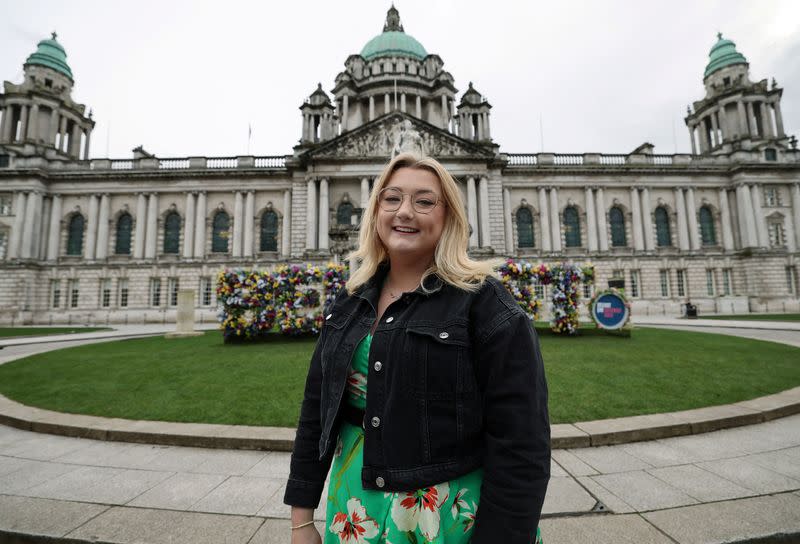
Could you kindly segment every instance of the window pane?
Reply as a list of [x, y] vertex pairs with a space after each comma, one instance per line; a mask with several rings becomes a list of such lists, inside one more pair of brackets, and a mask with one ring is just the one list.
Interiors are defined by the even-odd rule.
[[216, 214], [213, 221], [212, 240], [212, 252], [228, 252], [229, 221], [229, 218], [227, 213], [221, 211]]
[[260, 232], [261, 236], [260, 243], [260, 251], [277, 251], [278, 217], [276, 212], [268, 210], [261, 216]]
[[352, 203], [348, 202], [342, 202], [337, 209], [337, 224], [342, 225], [351, 225], [351, 221], [353, 212], [353, 207]]
[[179, 252], [180, 228], [180, 215], [176, 212], [172, 212], [166, 216], [165, 222], [164, 247], [164, 253], [175, 254]]
[[667, 247], [671, 245], [671, 238], [668, 214], [664, 207], [661, 206], [655, 209], [655, 215], [657, 239], [657, 245], [660, 247]]
[[706, 205], [700, 208], [699, 218], [700, 216], [700, 222], [702, 245], [716, 245], [716, 240], [715, 229], [713, 216], [711, 211]]
[[116, 233], [115, 254], [120, 255], [130, 255], [132, 218], [130, 214], [125, 213], [120, 216], [117, 222]]
[[84, 224], [84, 219], [82, 215], [76, 213], [70, 220], [68, 230], [67, 255], [81, 255], [82, 251]]
[[612, 247], [623, 247], [627, 245], [624, 219], [624, 215], [621, 209], [615, 206], [610, 209], [609, 218], [611, 229]]
[[565, 238], [566, 247], [580, 247], [581, 243], [581, 237], [578, 213], [575, 207], [570, 206], [565, 209], [564, 214]]
[[523, 207], [518, 210], [516, 215], [517, 219], [518, 239], [518, 247], [522, 248], [527, 247], [534, 247], [534, 236], [532, 214], [528, 208]]

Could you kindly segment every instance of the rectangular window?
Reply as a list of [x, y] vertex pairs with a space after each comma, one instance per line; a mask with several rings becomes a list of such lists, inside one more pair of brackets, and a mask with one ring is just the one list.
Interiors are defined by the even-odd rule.
[[787, 266], [785, 269], [786, 273], [787, 289], [789, 294], [793, 295], [797, 295], [798, 291], [797, 276], [797, 271], [795, 267], [791, 266]]
[[71, 279], [69, 280], [69, 284], [70, 308], [77, 308], [79, 303], [79, 279]]
[[11, 215], [12, 205], [12, 197], [9, 195], [2, 195], [0, 198], [0, 215], [6, 216]]
[[686, 270], [680, 269], [676, 271], [677, 295], [680, 297], [685, 297], [687, 292], [686, 277]]
[[583, 286], [583, 295], [585, 299], [591, 299], [593, 295], [593, 285], [588, 283], [584, 283]]
[[174, 307], [178, 305], [179, 278], [169, 278], [168, 282], [169, 298], [169, 305]]
[[156, 307], [160, 306], [161, 300], [161, 278], [151, 278], [150, 283], [150, 298], [151, 306]]
[[126, 278], [120, 278], [118, 281], [119, 303], [119, 307], [128, 307], [128, 302], [129, 292], [128, 279]]
[[61, 296], [61, 282], [58, 278], [54, 280], [51, 280], [51, 299], [53, 308], [59, 308], [60, 304]]
[[111, 278], [105, 278], [101, 280], [101, 291], [100, 295], [101, 301], [101, 305], [104, 309], [110, 307], [111, 299]]
[[770, 247], [783, 247], [785, 244], [784, 237], [783, 224], [780, 222], [776, 222], [774, 221], [769, 223], [768, 228]]
[[5, 259], [7, 254], [8, 239], [8, 235], [7, 231], [0, 231], [0, 260]]
[[630, 296], [637, 299], [640, 295], [640, 270], [630, 270]]
[[200, 294], [199, 298], [202, 306], [210, 306], [212, 297], [212, 288], [211, 290], [212, 283], [210, 277], [200, 277]]
[[764, 187], [764, 197], [765, 205], [769, 207], [773, 207], [778, 205], [777, 200], [776, 192], [776, 188], [772, 187]]
[[706, 269], [706, 273], [707, 293], [708, 296], [715, 296], [714, 273], [715, 273], [714, 269]]
[[669, 270], [663, 269], [659, 271], [660, 281], [660, 289], [662, 297], [670, 297], [669, 280]]
[[731, 269], [722, 269], [723, 293], [723, 294], [727, 296], [731, 295]]

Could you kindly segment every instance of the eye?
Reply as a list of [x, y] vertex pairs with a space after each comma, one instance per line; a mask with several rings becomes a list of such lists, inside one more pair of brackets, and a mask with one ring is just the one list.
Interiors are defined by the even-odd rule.
[[418, 198], [416, 201], [417, 205], [419, 205], [425, 207], [432, 207], [435, 203], [434, 201], [426, 197], [422, 197], [424, 198]]
[[400, 202], [401, 198], [399, 196], [395, 195], [384, 195], [383, 200], [384, 202], [391, 203], [395, 203]]

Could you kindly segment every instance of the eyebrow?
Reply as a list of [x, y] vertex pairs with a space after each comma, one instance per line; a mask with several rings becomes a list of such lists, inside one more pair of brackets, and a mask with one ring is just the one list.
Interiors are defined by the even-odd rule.
[[[420, 189], [422, 190], [418, 190], [413, 193], [405, 193], [408, 194], [417, 195], [421, 193], [431, 193], [435, 194], [439, 196], [437, 192], [433, 190], [429, 189]], [[395, 186], [385, 186], [384, 189], [394, 189], [398, 191], [403, 192], [399, 187]]]

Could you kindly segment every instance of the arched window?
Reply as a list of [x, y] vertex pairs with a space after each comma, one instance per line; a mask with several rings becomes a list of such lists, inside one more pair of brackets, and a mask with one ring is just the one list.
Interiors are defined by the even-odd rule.
[[520, 207], [516, 213], [518, 236], [518, 247], [523, 248], [530, 247], [534, 247], [534, 240], [533, 219], [530, 209], [526, 207]]
[[82, 253], [84, 228], [84, 220], [83, 216], [79, 214], [75, 214], [70, 220], [68, 228], [67, 255], [81, 255]]
[[126, 255], [130, 254], [131, 240], [131, 235], [132, 219], [131, 215], [127, 213], [122, 213], [117, 220], [116, 229], [115, 254], [120, 255]]
[[230, 225], [228, 213], [221, 211], [214, 215], [212, 235], [212, 252], [220, 252], [224, 253], [228, 251], [229, 223]]
[[702, 245], [716, 245], [716, 236], [713, 215], [708, 206], [701, 206], [699, 213], [700, 225]]
[[179, 213], [173, 211], [166, 216], [164, 226], [164, 253], [169, 254], [177, 254], [179, 251], [181, 221]]
[[347, 201], [342, 201], [344, 202], [340, 203], [337, 209], [337, 224], [342, 225], [351, 225], [351, 219], [353, 212], [353, 206], [351, 202]]
[[568, 206], [564, 211], [565, 247], [580, 247], [581, 243], [581, 237], [578, 210], [573, 206]]
[[666, 209], [662, 206], [658, 206], [655, 211], [655, 217], [657, 241], [657, 247], [668, 247], [672, 245], [668, 213]]
[[271, 210], [266, 210], [261, 217], [260, 228], [260, 251], [277, 251], [278, 216], [277, 213]]
[[609, 219], [611, 231], [611, 241], [613, 247], [623, 247], [627, 246], [624, 217], [623, 211], [617, 206], [613, 206], [609, 212]]

